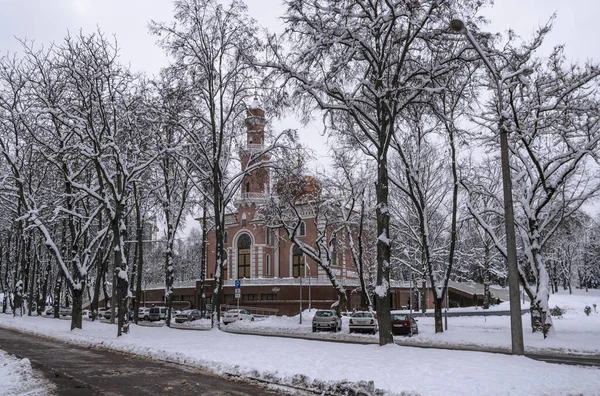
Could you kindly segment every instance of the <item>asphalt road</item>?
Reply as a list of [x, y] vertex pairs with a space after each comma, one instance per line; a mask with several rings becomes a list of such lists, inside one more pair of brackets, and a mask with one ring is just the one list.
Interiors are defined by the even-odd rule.
[[91, 349], [8, 330], [3, 328], [0, 332], [0, 349], [21, 358], [29, 358], [34, 369], [42, 370], [47, 379], [56, 385], [55, 395], [75, 395], [79, 396], [96, 395], [178, 395], [233, 396], [276, 395], [281, 393], [272, 392], [256, 385], [222, 378], [201, 372], [195, 369], [179, 365], [148, 360], [114, 352]]

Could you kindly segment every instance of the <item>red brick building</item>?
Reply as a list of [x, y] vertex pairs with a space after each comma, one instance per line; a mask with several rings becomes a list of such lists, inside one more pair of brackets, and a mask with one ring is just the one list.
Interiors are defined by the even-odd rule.
[[[236, 211], [225, 215], [225, 253], [227, 261], [223, 271], [223, 304], [234, 305], [238, 303], [234, 296], [234, 280], [241, 280], [241, 291], [240, 306], [251, 308], [256, 312], [284, 315], [295, 315], [300, 311], [300, 307], [329, 308], [338, 298], [325, 272], [313, 260], [305, 256], [288, 238], [284, 230], [267, 228], [256, 211], [268, 198], [272, 187], [269, 173], [266, 168], [261, 168], [244, 177], [240, 191], [234, 202]], [[332, 258], [331, 267], [338, 280], [346, 289], [348, 310], [358, 307], [360, 303], [360, 287], [348, 245], [348, 237], [342, 233], [336, 237], [336, 251]], [[265, 128], [265, 114], [256, 98], [248, 108], [246, 117], [247, 139], [245, 147], [240, 150], [242, 167], [245, 168], [252, 153], [264, 149]], [[208, 233], [207, 254], [206, 285], [205, 292], [208, 305], [212, 302], [216, 262], [215, 253], [215, 232]], [[307, 205], [299, 208], [302, 219], [300, 230], [301, 239], [310, 245], [316, 238], [318, 230], [311, 207]], [[408, 282], [392, 282], [391, 305], [393, 309], [409, 306], [410, 290]], [[193, 306], [200, 307], [200, 281], [197, 281]], [[427, 290], [425, 300], [429, 308], [433, 307], [431, 292]], [[414, 291], [413, 308], [418, 309], [420, 299]], [[186, 289], [184, 298], [189, 299], [190, 290]], [[176, 289], [174, 296], [176, 302], [179, 294]], [[265, 155], [261, 160], [269, 160]]]

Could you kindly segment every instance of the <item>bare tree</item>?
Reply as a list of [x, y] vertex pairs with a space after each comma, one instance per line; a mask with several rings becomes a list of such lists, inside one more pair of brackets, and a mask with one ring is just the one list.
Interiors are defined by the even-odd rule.
[[[435, 37], [441, 37], [439, 18], [452, 13], [450, 1], [363, 1], [341, 2], [330, 0], [317, 3], [298, 0], [288, 0], [285, 38], [289, 41], [284, 45], [272, 39], [270, 44], [274, 58], [268, 64], [280, 72], [297, 90], [292, 96], [305, 100], [303, 113], [309, 115], [314, 104], [325, 113], [326, 127], [332, 132], [345, 137], [377, 163], [377, 277], [375, 291], [375, 302], [379, 324], [379, 341], [381, 345], [392, 343], [389, 288], [391, 248], [390, 235], [388, 152], [400, 118], [406, 109], [420, 100], [421, 95], [432, 88], [431, 81], [448, 71], [447, 66], [455, 55], [450, 51], [446, 59], [429, 63], [430, 49], [443, 42]], [[469, 14], [475, 11], [471, 2], [463, 2], [460, 12]], [[292, 48], [286, 55], [283, 48]]]
[[[597, 107], [600, 69], [595, 65], [575, 66], [565, 66], [563, 48], [557, 47], [546, 60], [535, 60], [532, 55], [549, 28], [545, 27], [532, 43], [521, 51], [506, 45], [506, 55], [497, 58], [498, 70], [518, 70], [527, 62], [535, 62], [536, 74], [531, 82], [521, 78], [529, 87], [524, 88], [518, 84], [507, 85], [506, 106], [507, 129], [512, 133], [510, 137], [515, 201], [518, 213], [515, 219], [524, 259], [519, 268], [521, 280], [530, 299], [533, 331], [542, 331], [545, 338], [551, 330], [552, 320], [548, 313], [549, 279], [544, 256], [547, 243], [561, 223], [579, 209], [581, 205], [597, 195], [600, 185], [597, 175], [589, 171], [589, 165], [597, 163], [597, 149], [600, 136]], [[475, 217], [493, 239], [498, 249], [506, 258], [506, 251], [500, 240], [483, 218], [476, 213]], [[495, 130], [491, 123], [498, 117], [490, 111], [480, 122]], [[485, 187], [477, 193], [486, 194]]]
[[244, 175], [265, 165], [264, 156], [273, 146], [252, 152], [241, 173], [231, 170], [235, 153], [234, 144], [243, 131], [246, 103], [256, 89], [253, 83], [260, 74], [253, 61], [255, 53], [262, 47], [257, 35], [256, 23], [248, 17], [246, 7], [241, 1], [235, 0], [225, 7], [214, 0], [185, 0], [175, 3], [175, 24], [153, 22], [149, 25], [151, 32], [161, 37], [159, 43], [174, 60], [173, 69], [187, 84], [191, 97], [188, 113], [180, 115], [178, 120], [173, 120], [185, 133], [190, 150], [180, 158], [190, 165], [191, 181], [197, 190], [207, 198], [211, 205], [214, 222], [216, 262], [212, 324], [220, 323], [220, 308], [223, 282], [222, 271], [224, 264], [224, 222], [227, 206], [232, 202]]

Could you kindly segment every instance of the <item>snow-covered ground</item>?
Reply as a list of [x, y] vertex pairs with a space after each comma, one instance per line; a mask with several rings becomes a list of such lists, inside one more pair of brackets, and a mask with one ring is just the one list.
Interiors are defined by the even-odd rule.
[[[116, 338], [116, 327], [103, 323], [84, 322], [84, 330], [69, 331], [69, 321], [34, 317], [14, 318], [10, 315], [0, 315], [0, 327], [14, 328], [87, 346], [112, 349], [201, 367], [215, 373], [229, 373], [270, 380], [276, 382], [331, 390], [333, 385], [347, 380], [347, 386], [369, 389], [368, 381], [388, 394], [453, 395], [600, 395], [600, 369], [550, 364], [516, 356], [479, 352], [427, 349], [395, 345], [384, 346], [335, 343], [312, 340], [233, 334], [214, 329], [209, 331], [186, 331], [164, 327], [131, 326], [131, 334]], [[600, 354], [600, 313], [593, 312], [593, 303], [600, 307], [600, 290], [574, 290], [574, 296], [561, 292], [551, 296], [550, 307], [558, 306], [567, 310], [563, 318], [554, 318], [556, 334], [546, 341], [538, 334], [530, 334], [528, 314], [523, 316], [526, 351], [569, 352], [583, 354]], [[510, 350], [509, 317], [448, 317], [448, 331], [434, 335], [432, 318], [419, 317], [419, 335], [412, 337], [397, 337], [399, 341], [418, 344], [483, 346]], [[299, 326], [299, 317], [272, 317], [252, 322], [230, 324], [227, 329], [245, 329], [260, 332], [305, 333], [312, 337], [311, 324], [312, 311], [303, 313], [303, 324]], [[317, 333], [318, 338], [345, 338], [377, 341], [377, 336], [348, 334], [348, 319], [344, 318], [343, 331], [337, 334]], [[583, 313], [586, 305], [592, 307], [592, 312], [588, 317]], [[206, 327], [206, 323], [198, 323], [191, 327]], [[502, 305], [493, 309], [507, 309]]]
[[27, 395], [31, 396], [38, 395], [42, 396], [51, 393], [53, 385], [32, 369], [30, 361], [27, 358], [19, 359], [6, 353], [0, 349], [0, 394], [5, 395]]

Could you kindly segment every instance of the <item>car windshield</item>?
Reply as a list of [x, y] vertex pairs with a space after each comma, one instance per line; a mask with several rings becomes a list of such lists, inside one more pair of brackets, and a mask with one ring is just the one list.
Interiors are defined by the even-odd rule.
[[373, 315], [369, 312], [357, 312], [353, 314], [352, 317], [359, 318], [371, 318], [372, 316]]
[[240, 313], [242, 312], [239, 310], [233, 309], [235, 310], [231, 310], [226, 313], [237, 313], [235, 314]]
[[396, 315], [392, 315], [392, 320], [395, 321], [404, 321], [408, 320], [407, 315], [397, 314]]
[[316, 311], [316, 316], [319, 317], [332, 317], [333, 315], [334, 314], [330, 311], [318, 311], [317, 313]]
[[179, 314], [183, 315], [187, 315], [191, 314], [192, 311], [190, 310], [183, 310], [185, 311], [181, 311]]

